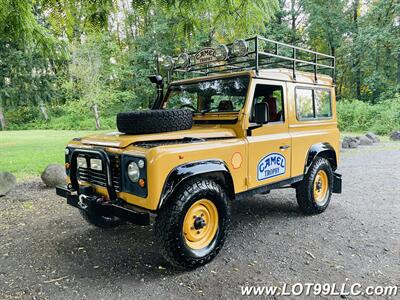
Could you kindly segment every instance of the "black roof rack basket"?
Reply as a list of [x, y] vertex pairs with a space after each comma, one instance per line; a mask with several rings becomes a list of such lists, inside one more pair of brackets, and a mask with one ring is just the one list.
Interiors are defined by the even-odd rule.
[[[192, 77], [210, 75], [210, 74], [223, 73], [248, 70], [255, 70], [257, 73], [260, 69], [277, 68], [282, 68], [291, 69], [293, 73], [293, 79], [296, 80], [296, 70], [300, 71], [313, 72], [315, 81], [317, 81], [318, 74], [325, 74], [331, 76], [335, 81], [335, 58], [334, 56], [279, 42], [257, 35], [244, 40], [247, 46], [246, 54], [242, 56], [235, 56], [231, 54], [225, 59], [219, 60], [215, 58], [205, 62], [196, 58], [200, 52], [209, 49], [213, 50], [213, 48], [206, 48], [196, 52], [188, 53], [189, 62], [184, 66], [180, 66], [175, 63], [168, 71], [168, 80], [184, 78], [191, 75]], [[230, 54], [233, 43], [226, 45]], [[176, 63], [179, 57], [174, 57], [173, 59]]]

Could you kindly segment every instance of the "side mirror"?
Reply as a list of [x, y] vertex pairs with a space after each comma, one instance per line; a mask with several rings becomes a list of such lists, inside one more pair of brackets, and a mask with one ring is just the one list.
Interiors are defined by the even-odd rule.
[[255, 104], [255, 122], [260, 125], [268, 123], [269, 113], [269, 111], [268, 104], [264, 102], [260, 102]]

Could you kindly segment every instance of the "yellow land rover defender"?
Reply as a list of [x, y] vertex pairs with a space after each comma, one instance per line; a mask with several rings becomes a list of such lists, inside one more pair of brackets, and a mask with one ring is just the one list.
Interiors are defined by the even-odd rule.
[[73, 139], [65, 150], [65, 164], [68, 177], [67, 187], [57, 187], [57, 194], [66, 198], [68, 204], [77, 207], [88, 222], [99, 227], [112, 227], [127, 222], [142, 225], [154, 223], [156, 236], [163, 255], [172, 265], [185, 268], [195, 268], [211, 261], [221, 249], [226, 238], [230, 220], [230, 206], [235, 200], [285, 187], [295, 188], [298, 205], [305, 214], [322, 213], [330, 203], [332, 193], [341, 193], [341, 175], [335, 173], [339, 160], [339, 132], [337, 126], [335, 91], [335, 57], [256, 36], [245, 40], [237, 40], [231, 44], [208, 48], [192, 53], [183, 53], [176, 57], [162, 57], [161, 63], [164, 67], [168, 83], [165, 93], [163, 79], [159, 74], [148, 77], [157, 87], [157, 97], [151, 110], [118, 113], [117, 126], [119, 131]]

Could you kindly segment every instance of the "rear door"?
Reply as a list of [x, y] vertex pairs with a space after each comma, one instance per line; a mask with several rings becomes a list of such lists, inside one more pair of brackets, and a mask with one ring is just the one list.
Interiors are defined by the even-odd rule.
[[247, 136], [249, 153], [248, 186], [250, 189], [286, 179], [291, 177], [291, 137], [288, 132], [287, 103], [286, 99], [287, 95], [286, 83], [277, 81], [255, 79], [255, 84], [252, 107], [250, 115], [250, 122], [254, 127], [254, 104], [260, 102], [267, 102], [269, 107], [269, 112], [270, 122], [257, 129], [253, 129], [250, 136]]

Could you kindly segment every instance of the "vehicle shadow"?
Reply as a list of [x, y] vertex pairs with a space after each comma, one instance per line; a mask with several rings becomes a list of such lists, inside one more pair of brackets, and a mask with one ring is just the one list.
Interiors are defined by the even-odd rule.
[[[83, 222], [73, 234], [60, 236], [57, 245], [59, 265], [73, 277], [79, 280], [85, 278], [111, 278], [120, 280], [124, 278], [134, 282], [158, 280], [164, 277], [173, 276], [186, 272], [171, 267], [163, 258], [159, 252], [158, 244], [154, 236], [153, 226], [142, 227], [128, 224], [112, 229], [107, 230], [95, 228]], [[261, 221], [267, 219], [272, 223], [274, 219], [287, 218], [298, 218], [303, 216], [298, 209], [294, 199], [284, 199], [267, 195], [261, 195], [232, 203], [232, 219], [231, 234], [235, 236], [235, 230], [247, 224], [259, 225]]]

